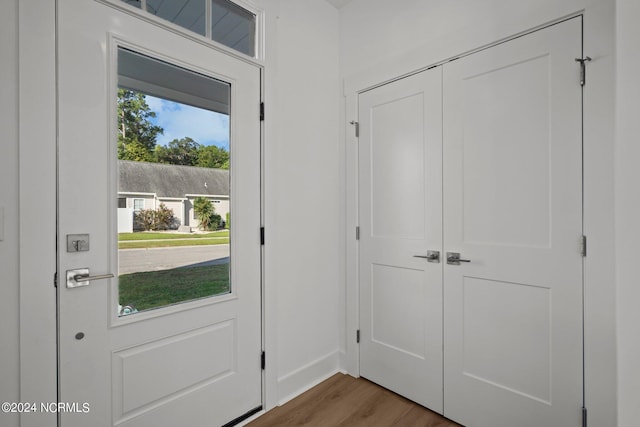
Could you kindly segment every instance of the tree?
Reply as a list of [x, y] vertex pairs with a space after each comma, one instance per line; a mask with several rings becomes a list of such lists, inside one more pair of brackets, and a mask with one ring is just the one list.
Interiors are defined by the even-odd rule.
[[134, 140], [128, 143], [120, 142], [119, 140], [118, 149], [118, 158], [124, 160], [128, 160], [142, 162], [154, 162], [155, 160], [154, 154], [146, 147], [139, 142]]
[[229, 169], [229, 152], [225, 148], [212, 145], [210, 146], [201, 146], [198, 152], [198, 157], [197, 166], [209, 168]]
[[120, 88], [118, 91], [118, 159], [141, 161], [153, 161], [153, 154], [156, 144], [157, 135], [163, 133], [163, 128], [152, 123], [150, 119], [156, 118], [156, 113], [152, 111], [146, 102], [145, 97], [142, 93]]
[[157, 162], [178, 165], [196, 166], [198, 163], [198, 157], [201, 146], [190, 137], [186, 137], [179, 139], [175, 139], [170, 142], [167, 147], [157, 146], [155, 151], [155, 155]]
[[215, 209], [211, 201], [204, 197], [198, 197], [193, 201], [194, 211], [199, 222], [199, 227], [204, 230], [215, 230], [219, 228], [222, 220], [221, 216], [215, 213]]

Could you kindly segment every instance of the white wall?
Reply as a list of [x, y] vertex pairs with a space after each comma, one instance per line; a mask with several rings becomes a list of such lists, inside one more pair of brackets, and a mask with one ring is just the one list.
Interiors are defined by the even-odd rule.
[[[584, 53], [594, 59], [588, 66], [587, 85], [584, 92], [585, 136], [584, 144], [585, 168], [585, 232], [589, 240], [589, 253], [585, 261], [585, 335], [586, 401], [590, 425], [615, 426], [615, 392], [616, 394], [615, 317], [614, 198], [614, 152], [610, 142], [614, 137], [614, 14], [615, 0], [465, 0], [449, 1], [427, 0], [354, 0], [341, 9], [341, 74], [344, 79], [345, 130], [345, 153], [346, 165], [354, 164], [355, 146], [350, 136], [352, 130], [347, 123], [357, 117], [356, 92], [456, 56], [584, 11]], [[354, 272], [355, 248], [347, 241], [347, 282], [344, 291], [346, 298], [346, 338], [340, 345], [347, 350], [345, 367], [357, 375], [357, 351], [349, 344], [357, 317], [353, 314], [357, 305], [357, 283]], [[347, 188], [345, 232], [348, 237], [355, 222], [354, 190], [356, 178], [352, 169], [347, 168], [343, 184]], [[638, 0], [624, 0], [629, 4]]]
[[[0, 143], [0, 221], [4, 210], [4, 222], [0, 225], [0, 229], [4, 229], [4, 236], [0, 238], [0, 326], [2, 344], [0, 348], [0, 402], [19, 402], [19, 339], [18, 335], [19, 315], [19, 257], [18, 166], [18, 90], [18, 81], [17, 0], [0, 2], [0, 59], [0, 98], [0, 129], [2, 129], [2, 139]], [[0, 413], [0, 424], [9, 427], [18, 426], [18, 415]]]
[[268, 406], [284, 400], [337, 370], [339, 354], [338, 268], [339, 228], [338, 194], [339, 154], [338, 146], [339, 64], [339, 27], [338, 10], [323, 0], [283, 0], [264, 2], [272, 24], [267, 35], [265, 177], [266, 274], [267, 324], [267, 370], [270, 363], [276, 363], [277, 394], [267, 392]]
[[640, 323], [640, 280], [637, 267], [640, 254], [638, 247], [640, 240], [640, 141], [640, 82], [638, 78], [640, 67], [640, 59], [638, 48], [640, 41], [640, 28], [636, 20], [640, 13], [640, 3], [636, 0], [617, 0], [617, 104], [616, 176], [616, 247], [618, 346], [618, 419], [620, 427], [637, 425], [640, 418], [640, 376], [638, 366], [640, 359], [640, 334], [638, 330]]

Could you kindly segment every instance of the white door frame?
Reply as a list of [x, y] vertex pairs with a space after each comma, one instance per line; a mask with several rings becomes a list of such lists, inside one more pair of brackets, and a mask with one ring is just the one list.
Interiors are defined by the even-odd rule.
[[[584, 158], [583, 183], [583, 227], [589, 242], [588, 256], [584, 260], [583, 288], [584, 292], [584, 374], [585, 404], [589, 412], [589, 419], [592, 424], [612, 425], [616, 411], [615, 384], [615, 287], [602, 285], [615, 283], [613, 244], [613, 150], [610, 144], [603, 144], [601, 138], [613, 141], [613, 115], [606, 117], [598, 116], [603, 110], [602, 102], [613, 107], [613, 86], [607, 72], [612, 72], [613, 62], [601, 62], [600, 68], [591, 63], [587, 70], [588, 82], [583, 91], [583, 152]], [[352, 376], [359, 377], [359, 347], [355, 339], [359, 324], [359, 275], [358, 270], [359, 250], [354, 231], [358, 225], [358, 141], [352, 121], [358, 121], [358, 95], [367, 90], [446, 62], [453, 58], [472, 53], [577, 16], [583, 16], [583, 43], [584, 55], [594, 56], [591, 49], [607, 52], [607, 38], [601, 34], [610, 22], [595, 5], [592, 9], [583, 9], [540, 24], [523, 24], [524, 30], [504, 37], [497, 30], [488, 35], [491, 39], [470, 38], [467, 50], [455, 52], [431, 52], [426, 48], [423, 56], [414, 50], [408, 55], [385, 63], [375, 70], [368, 70], [344, 79], [344, 177], [346, 316], [345, 324], [346, 334], [344, 368]]]
[[[19, 133], [20, 253], [20, 400], [24, 402], [55, 402], [57, 394], [56, 329], [56, 291], [53, 278], [56, 271], [56, 132], [57, 123], [56, 112], [55, 37], [55, 2], [18, 2], [19, 60]], [[20, 426], [56, 425], [56, 414], [21, 414]], [[38, 197], [25, 197], [27, 193]], [[37, 223], [38, 227], [28, 226]]]

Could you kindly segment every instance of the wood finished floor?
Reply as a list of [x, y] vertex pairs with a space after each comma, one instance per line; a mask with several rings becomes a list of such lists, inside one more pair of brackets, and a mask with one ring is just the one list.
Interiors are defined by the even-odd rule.
[[375, 427], [460, 427], [459, 425], [417, 404], [362, 378], [357, 379], [343, 374], [336, 374], [315, 387], [283, 405], [275, 408], [248, 424], [247, 427], [296, 426], [312, 426], [331, 427], [335, 426], [354, 427], [360, 426]]

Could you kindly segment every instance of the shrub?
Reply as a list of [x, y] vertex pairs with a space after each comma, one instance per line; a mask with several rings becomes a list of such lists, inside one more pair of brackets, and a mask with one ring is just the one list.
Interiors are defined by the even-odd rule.
[[214, 213], [210, 218], [209, 226], [208, 230], [216, 230], [220, 228], [222, 224], [222, 217], [219, 215]]
[[134, 213], [134, 229], [139, 230], [148, 231], [153, 229], [154, 223], [154, 210], [150, 209], [142, 209], [139, 211]]
[[161, 203], [157, 209], [143, 209], [134, 214], [134, 222], [137, 229], [141, 229], [147, 231], [166, 230], [174, 227], [178, 224], [178, 220], [174, 215], [173, 211]]
[[155, 224], [156, 230], [165, 230], [174, 228], [177, 224], [178, 220], [174, 215], [173, 211], [167, 207], [162, 202], [155, 211]]
[[226, 214], [225, 229], [230, 229], [230, 212], [227, 212]]

